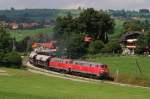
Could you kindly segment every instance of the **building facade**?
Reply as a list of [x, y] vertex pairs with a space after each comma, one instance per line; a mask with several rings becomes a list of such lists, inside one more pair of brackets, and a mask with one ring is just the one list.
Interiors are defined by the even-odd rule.
[[137, 48], [137, 44], [138, 38], [139, 36], [143, 35], [143, 32], [135, 31], [130, 31], [132, 32], [128, 32], [123, 35], [120, 40], [120, 43], [123, 51], [122, 52], [123, 55], [134, 55], [135, 53], [135, 49]]

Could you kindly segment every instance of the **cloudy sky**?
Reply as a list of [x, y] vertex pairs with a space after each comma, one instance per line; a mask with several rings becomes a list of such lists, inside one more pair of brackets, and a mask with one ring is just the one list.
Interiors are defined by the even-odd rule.
[[62, 9], [78, 8], [80, 6], [85, 8], [89, 7], [93, 7], [97, 9], [124, 9], [137, 10], [141, 8], [145, 8], [150, 9], [150, 0], [0, 0], [0, 9], [8, 9], [12, 7], [16, 8], [16, 9], [33, 8], [64, 8]]

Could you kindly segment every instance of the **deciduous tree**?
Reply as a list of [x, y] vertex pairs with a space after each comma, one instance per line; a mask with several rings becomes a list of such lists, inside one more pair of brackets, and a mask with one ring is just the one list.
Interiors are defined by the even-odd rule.
[[12, 50], [12, 37], [11, 39], [10, 35], [6, 29], [5, 25], [2, 23], [0, 23], [0, 51], [3, 52], [7, 52]]
[[81, 28], [79, 28], [81, 32], [83, 32], [92, 36], [96, 39], [100, 40], [104, 42], [108, 42], [108, 33], [112, 33], [114, 28], [114, 21], [109, 15], [102, 11], [97, 11], [92, 8], [90, 8], [81, 13], [78, 19], [79, 21], [79, 27]]

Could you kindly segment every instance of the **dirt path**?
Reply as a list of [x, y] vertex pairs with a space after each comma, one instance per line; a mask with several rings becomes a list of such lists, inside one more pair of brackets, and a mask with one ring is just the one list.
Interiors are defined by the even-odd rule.
[[150, 87], [145, 87], [133, 85], [127, 84], [123, 84], [109, 81], [105, 81], [92, 79], [88, 78], [80, 77], [67, 74], [63, 74], [56, 72], [51, 71], [39, 68], [32, 65], [28, 62], [27, 64], [28, 68], [28, 71], [35, 73], [36, 73], [48, 76], [56, 77], [68, 80], [76, 81], [81, 82], [94, 83], [98, 84], [102, 83], [109, 84], [117, 85], [127, 87], [139, 88], [150, 89]]

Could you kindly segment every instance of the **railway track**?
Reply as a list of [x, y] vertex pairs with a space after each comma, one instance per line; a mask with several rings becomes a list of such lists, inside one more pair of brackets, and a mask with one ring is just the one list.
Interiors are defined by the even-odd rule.
[[117, 85], [122, 86], [128, 87], [139, 88], [150, 89], [150, 87], [136, 86], [137, 85], [124, 84], [111, 81], [98, 80], [96, 79], [82, 77], [68, 74], [60, 73], [56, 72], [41, 68], [33, 66], [33, 65], [28, 62], [26, 63], [28, 64], [26, 64], [28, 68], [28, 71], [35, 73], [36, 73], [49, 76], [56, 77], [68, 80], [76, 81], [80, 82], [84, 82], [98, 84], [102, 83], [107, 84]]

